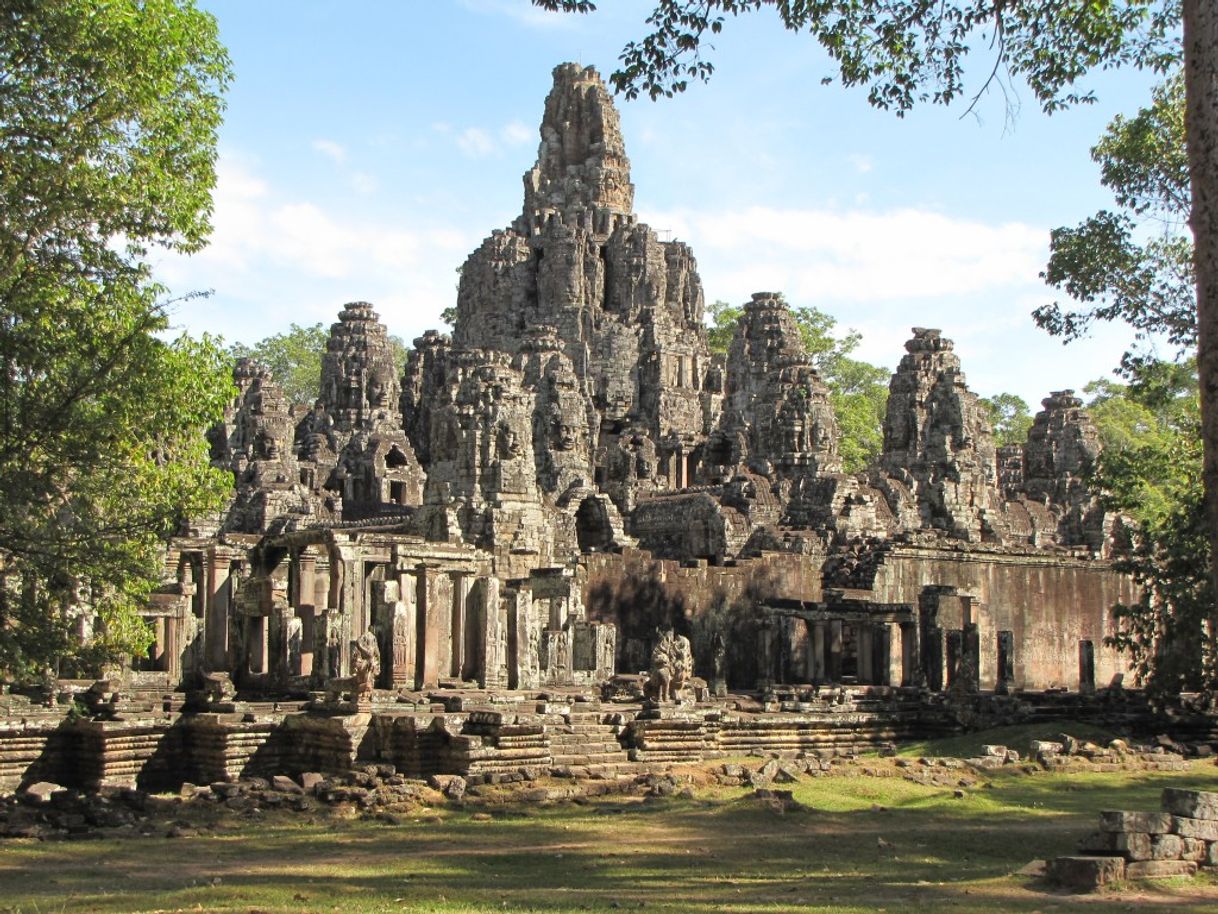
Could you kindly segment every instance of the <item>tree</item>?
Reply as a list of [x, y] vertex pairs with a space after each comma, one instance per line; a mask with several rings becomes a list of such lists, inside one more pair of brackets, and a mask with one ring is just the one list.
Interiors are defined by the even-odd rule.
[[[861, 342], [861, 334], [853, 330], [840, 337], [835, 336], [836, 318], [814, 307], [800, 306], [792, 309], [802, 340], [815, 368], [829, 390], [840, 433], [839, 449], [845, 471], [851, 473], [860, 472], [879, 456], [882, 445], [882, 424], [886, 408], [890, 375], [887, 369], [850, 357]], [[709, 307], [708, 345], [712, 352], [727, 353], [744, 308], [716, 300]]]
[[[657, 0], [645, 38], [628, 44], [621, 55], [622, 67], [610, 77], [616, 88], [632, 98], [644, 91], [653, 98], [685, 90], [690, 77], [705, 80], [714, 68], [701, 54], [703, 39], [722, 32], [727, 18], [772, 6], [786, 29], [808, 33], [838, 66], [838, 77], [845, 86], [867, 86], [869, 103], [901, 114], [918, 102], [953, 103], [964, 93], [964, 64], [975, 48], [991, 55], [990, 75], [972, 97], [974, 102], [1005, 73], [1025, 81], [1044, 110], [1049, 112], [1092, 99], [1076, 85], [1089, 71], [1130, 65], [1164, 72], [1181, 63], [1185, 98], [1184, 126], [1191, 201], [1188, 221], [1193, 232], [1205, 506], [1213, 559], [1211, 578], [1218, 583], [1218, 5], [1211, 0], [1122, 0], [1065, 4], [1048, 0], [954, 0]], [[533, 0], [539, 7], [587, 13], [596, 8], [593, 0]], [[1218, 606], [1212, 606], [1211, 624], [1218, 628]]]
[[321, 389], [321, 366], [329, 335], [321, 322], [305, 327], [292, 323], [288, 331], [264, 338], [251, 347], [238, 343], [230, 348], [232, 359], [249, 358], [259, 362], [268, 368], [290, 402], [300, 404], [312, 404], [317, 398]]
[[[1193, 242], [1186, 228], [1191, 201], [1184, 127], [1185, 102], [1183, 81], [1178, 73], [1153, 91], [1151, 104], [1131, 118], [1115, 117], [1091, 155], [1101, 167], [1101, 183], [1113, 192], [1119, 211], [1101, 211], [1073, 228], [1057, 228], [1051, 233], [1050, 260], [1041, 278], [1089, 308], [1075, 311], [1056, 302], [1036, 309], [1033, 316], [1040, 327], [1069, 341], [1083, 336], [1092, 322], [1122, 320], [1134, 328], [1141, 342], [1159, 336], [1183, 350], [1195, 348], [1197, 339], [1195, 282], [1193, 274]], [[1144, 357], [1135, 350], [1125, 354], [1126, 361]], [[1140, 241], [1150, 229], [1151, 238]]]
[[[230, 359], [251, 358], [269, 369], [291, 403], [311, 405], [317, 400], [321, 390], [322, 361], [329, 339], [329, 332], [320, 322], [304, 328], [292, 322], [288, 331], [267, 337], [255, 343], [252, 347], [237, 343], [229, 348]], [[400, 372], [404, 366], [407, 348], [403, 340], [395, 335], [389, 335], [388, 340], [394, 355], [394, 362]]]
[[1114, 564], [1117, 569], [1131, 574], [1140, 588], [1136, 601], [1113, 607], [1120, 629], [1108, 642], [1130, 654], [1136, 678], [1157, 696], [1168, 697], [1183, 691], [1218, 690], [1218, 634], [1208, 622], [1213, 597], [1208, 574], [1210, 559], [1202, 490], [1197, 380], [1192, 364], [1144, 361], [1131, 369], [1129, 385], [1102, 380], [1087, 386], [1093, 397], [1087, 407], [1106, 445], [1090, 482], [1108, 509], [1132, 517], [1137, 523], [1133, 550]]
[[993, 430], [996, 445], [1003, 446], [1024, 443], [1033, 421], [1027, 402], [1020, 397], [1009, 393], [1001, 393], [989, 398], [980, 398], [979, 402], [985, 411]]
[[[27, 679], [57, 665], [64, 672], [144, 649], [149, 637], [137, 614], [145, 596], [160, 581], [163, 539], [185, 520], [218, 509], [232, 481], [209, 467], [204, 431], [217, 420], [233, 389], [222, 351], [211, 339], [166, 341], [165, 289], [154, 282], [145, 258], [149, 245], [190, 253], [202, 247], [208, 234], [216, 139], [230, 67], [213, 19], [185, 0], [0, 0], [0, 674]], [[83, 639], [79, 629], [86, 619], [96, 620], [93, 639]]]

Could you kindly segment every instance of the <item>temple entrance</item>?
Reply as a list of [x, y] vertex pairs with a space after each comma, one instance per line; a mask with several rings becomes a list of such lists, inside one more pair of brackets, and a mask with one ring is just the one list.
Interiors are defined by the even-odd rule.
[[607, 551], [612, 544], [613, 534], [607, 511], [598, 498], [588, 496], [580, 505], [576, 514], [576, 528], [578, 545], [581, 553]]

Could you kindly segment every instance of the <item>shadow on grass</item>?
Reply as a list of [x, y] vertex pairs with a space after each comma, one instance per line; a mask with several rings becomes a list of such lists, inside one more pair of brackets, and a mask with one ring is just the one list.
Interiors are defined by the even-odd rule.
[[[666, 912], [719, 910], [730, 912], [924, 910], [1032, 912], [1051, 906], [1084, 907], [1089, 912], [1131, 909], [1212, 912], [1218, 905], [1218, 887], [1208, 878], [1143, 895], [1107, 898], [1052, 896], [1011, 873], [1032, 858], [1069, 852], [1100, 808], [1154, 808], [1162, 786], [1200, 780], [1213, 787], [1218, 777], [1162, 775], [995, 777], [988, 809], [935, 795], [909, 796], [885, 810], [821, 811], [812, 807], [784, 813], [755, 800], [669, 801], [652, 804], [609, 803], [534, 809], [526, 816], [474, 821], [467, 810], [448, 813], [441, 821], [389, 825], [352, 820], [311, 824], [285, 818], [215, 835], [170, 840], [119, 840], [0, 845], [0, 912], [115, 912], [197, 910], [225, 912], [518, 911], [559, 912], [637, 909]], [[876, 779], [833, 778], [800, 785], [796, 796], [859, 792]]]

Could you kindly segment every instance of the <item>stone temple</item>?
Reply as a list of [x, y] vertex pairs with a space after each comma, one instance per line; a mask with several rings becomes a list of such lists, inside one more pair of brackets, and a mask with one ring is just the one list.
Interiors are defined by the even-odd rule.
[[[746, 305], [726, 358], [708, 350], [703, 291], [692, 250], [639, 222], [618, 114], [596, 70], [561, 64], [544, 107], [537, 162], [524, 176], [523, 210], [510, 226], [494, 230], [463, 264], [453, 334], [424, 333], [400, 366], [371, 304], [347, 303], [332, 326], [315, 406], [293, 409], [265, 368], [245, 361], [234, 368], [238, 394], [210, 439], [214, 461], [234, 474], [233, 498], [221, 517], [196, 519], [166, 550], [166, 583], [148, 608], [157, 643], [129, 672], [91, 688], [97, 718], [71, 730], [79, 783], [150, 778], [172, 767], [197, 781], [252, 770], [335, 766], [358, 757], [392, 761], [405, 771], [472, 773], [566, 762], [692, 758], [762, 746], [787, 751], [834, 739], [823, 714], [832, 702], [852, 708], [855, 741], [905, 734], [952, 701], [1094, 691], [1125, 674], [1123, 658], [1106, 645], [1112, 603], [1133, 598], [1133, 584], [1108, 564], [1127, 531], [1087, 490], [1085, 476], [1101, 447], [1094, 427], [1070, 390], [1049, 393], [1023, 447], [999, 449], [951, 341], [935, 329], [914, 328], [891, 383], [880, 459], [863, 474], [843, 473], [834, 410], [781, 294], [759, 291]], [[0, 781], [26, 770], [0, 731]], [[661, 673], [677, 704], [642, 697]]]

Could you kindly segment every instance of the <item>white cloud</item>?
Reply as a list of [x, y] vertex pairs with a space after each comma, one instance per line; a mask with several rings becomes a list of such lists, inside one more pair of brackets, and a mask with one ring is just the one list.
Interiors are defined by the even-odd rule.
[[439, 326], [438, 313], [455, 300], [454, 270], [481, 237], [477, 232], [441, 222], [432, 209], [404, 213], [390, 225], [346, 208], [334, 210], [271, 185], [251, 162], [223, 154], [218, 167], [212, 244], [191, 258], [165, 254], [153, 267], [175, 296], [194, 289], [215, 289], [212, 298], [179, 304], [173, 318], [193, 332], [206, 331], [249, 342], [284, 329], [290, 323], [331, 322], [343, 302], [363, 299], [373, 302], [390, 331], [410, 340], [428, 327]]
[[346, 162], [348, 154], [346, 148], [337, 142], [325, 139], [315, 139], [311, 144], [312, 148], [316, 151], [340, 165]]
[[738, 300], [759, 289], [782, 289], [793, 299], [813, 301], [829, 298], [849, 302], [871, 302], [895, 299], [928, 298], [977, 292], [1013, 283], [1035, 281], [1047, 248], [1048, 231], [1021, 223], [987, 224], [915, 208], [885, 211], [752, 207], [741, 210], [681, 210], [645, 215], [644, 219], [658, 229], [671, 228], [676, 237], [691, 243], [705, 272], [720, 286], [711, 294]]
[[350, 179], [351, 185], [358, 193], [365, 194], [370, 194], [375, 192], [379, 188], [379, 183], [375, 176], [364, 172], [351, 172]]
[[497, 145], [490, 135], [482, 128], [470, 127], [461, 131], [456, 140], [458, 146], [464, 154], [471, 158], [485, 158], [495, 153], [498, 149]]
[[852, 154], [847, 157], [847, 160], [857, 173], [862, 174], [868, 173], [873, 170], [874, 164], [873, 160], [870, 156], [862, 154]]
[[530, 128], [520, 121], [511, 121], [500, 130], [500, 136], [505, 144], [509, 146], [517, 146], [527, 144], [537, 136], [536, 131]]

